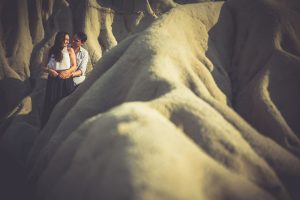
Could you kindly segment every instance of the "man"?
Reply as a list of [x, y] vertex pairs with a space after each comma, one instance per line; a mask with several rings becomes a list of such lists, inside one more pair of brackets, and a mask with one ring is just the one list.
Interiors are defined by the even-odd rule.
[[85, 33], [81, 32], [76, 32], [72, 38], [71, 45], [71, 47], [74, 49], [76, 57], [77, 66], [77, 70], [72, 73], [73, 80], [75, 84], [76, 87], [84, 81], [86, 77], [85, 74], [87, 66], [88, 61], [89, 59], [89, 55], [86, 49], [85, 49], [81, 46], [86, 42], [87, 38], [87, 36]]

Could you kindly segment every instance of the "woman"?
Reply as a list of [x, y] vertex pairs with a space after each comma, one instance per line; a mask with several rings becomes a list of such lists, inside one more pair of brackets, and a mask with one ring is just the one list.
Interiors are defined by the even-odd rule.
[[56, 104], [63, 98], [69, 95], [74, 89], [74, 84], [73, 80], [71, 76], [76, 69], [77, 68], [76, 63], [76, 58], [73, 48], [68, 48], [69, 40], [69, 34], [66, 32], [58, 32], [56, 35], [54, 45], [50, 49], [48, 56], [48, 62], [47, 66], [44, 70], [49, 73], [47, 82], [45, 98], [44, 106], [41, 123], [42, 127], [46, 124], [53, 109]]

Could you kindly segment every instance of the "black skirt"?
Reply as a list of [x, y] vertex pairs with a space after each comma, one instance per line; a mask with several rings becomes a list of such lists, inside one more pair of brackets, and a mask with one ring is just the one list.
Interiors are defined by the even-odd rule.
[[73, 80], [73, 78], [63, 79], [62, 79], [58, 77], [54, 78], [50, 76], [48, 76], [47, 84], [46, 89], [44, 105], [41, 122], [41, 129], [46, 124], [49, 118], [52, 111], [57, 103], [62, 99], [72, 93], [75, 88]]

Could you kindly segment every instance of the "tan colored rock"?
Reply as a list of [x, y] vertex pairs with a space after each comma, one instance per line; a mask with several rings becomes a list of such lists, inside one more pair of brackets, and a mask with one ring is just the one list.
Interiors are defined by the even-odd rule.
[[[2, 42], [0, 46], [1, 57], [0, 64], [0, 95], [4, 102], [0, 107], [0, 120], [6, 120], [10, 113], [26, 95], [30, 95], [31, 89], [35, 88], [34, 84], [41, 76], [40, 72], [42, 61], [45, 56], [47, 51], [53, 43], [55, 34], [58, 30], [72, 32], [80, 30], [86, 32], [89, 38], [86, 45], [91, 57], [91, 63], [88, 67], [87, 74], [92, 70], [92, 66], [101, 58], [103, 53], [114, 47], [117, 43], [136, 31], [137, 26], [141, 25], [139, 31], [148, 26], [157, 16], [168, 10], [176, 5], [173, 1], [154, 1], [150, 3], [146, 0], [142, 1], [133, 1], [129, 5], [125, 1], [115, 2], [88, 0], [81, 1], [51, 0], [44, 1], [38, 0], [28, 0], [28, 4], [24, 1], [14, 1], [4, 0], [0, 2], [0, 39]], [[16, 85], [15, 95], [8, 93], [12, 84]], [[10, 78], [13, 78], [15, 83], [11, 83]], [[152, 10], [152, 6], [155, 11]]]
[[[289, 199], [286, 188], [293, 197], [298, 194], [290, 183], [299, 179], [299, 160], [289, 152], [258, 133], [229, 108], [231, 97], [231, 82], [226, 71], [230, 69], [230, 62], [231, 51], [220, 51], [232, 48], [233, 36], [234, 32], [230, 30], [221, 32], [222, 28], [234, 26], [228, 5], [208, 3], [183, 7], [179, 6], [158, 20], [149, 28], [139, 34], [133, 36], [121, 43], [100, 61], [88, 80], [72, 95], [60, 104], [37, 142], [32, 154], [33, 168], [32, 175], [33, 181], [42, 173], [39, 184], [41, 188], [40, 194], [46, 198], [49, 190], [49, 197], [67, 198], [63, 195], [77, 195], [65, 192], [59, 192], [61, 188], [69, 182], [73, 176], [71, 171], [63, 171], [64, 167], [59, 165], [74, 166], [68, 162], [56, 160], [64, 152], [68, 152], [66, 145], [78, 131], [76, 124], [92, 121], [88, 128], [99, 118], [95, 116], [108, 111], [104, 116], [110, 116], [110, 109], [124, 102], [143, 102], [160, 113], [188, 136], [202, 150], [221, 165], [233, 173], [245, 178], [253, 184], [279, 199]], [[107, 135], [113, 130], [104, 125], [94, 131], [101, 135]], [[138, 178], [153, 172], [145, 170], [143, 175], [135, 174]], [[68, 183], [69, 191], [77, 191], [77, 186], [72, 187]], [[129, 198], [139, 193], [138, 189], [129, 194]], [[101, 192], [96, 195], [110, 195], [109, 190], [105, 190], [109, 193]], [[128, 154], [124, 154], [125, 163], [131, 163], [127, 158]], [[69, 174], [62, 179], [56, 179], [65, 173]], [[140, 133], [152, 134], [151, 129]], [[291, 182], [286, 182], [285, 176], [289, 176]], [[85, 130], [81, 134], [89, 134], [91, 131]], [[109, 162], [103, 161], [99, 168]], [[143, 145], [137, 151], [143, 152]], [[174, 193], [180, 195], [179, 191], [175, 189]], [[110, 156], [109, 160], [114, 160], [114, 156]], [[166, 129], [159, 134], [166, 134]], [[136, 118], [137, 122], [144, 118]], [[85, 146], [85, 152], [90, 150]], [[128, 166], [125, 171], [132, 169]], [[187, 196], [193, 192], [186, 192]], [[162, 120], [157, 120], [156, 125]], [[106, 177], [105, 174], [98, 177]], [[55, 189], [46, 190], [50, 187]]]
[[98, 115], [88, 120], [64, 142], [54, 157], [39, 181], [37, 199], [85, 199], [89, 198], [96, 199], [221, 199], [225, 198], [234, 199], [273, 199], [269, 195], [245, 179], [229, 171], [220, 165], [200, 149], [182, 132], [161, 114], [142, 103], [129, 103], [103, 114]]
[[[100, 59], [87, 79], [74, 93], [57, 105], [46, 127], [40, 133], [29, 119], [16, 118], [2, 138], [0, 147], [14, 153], [16, 158], [21, 162], [28, 158], [29, 178], [35, 189], [35, 194], [38, 199], [240, 199], [298, 199], [300, 179], [299, 140], [299, 100], [298, 84], [299, 48], [299, 1], [230, 0], [225, 2], [208, 2], [181, 6], [171, 1], [132, 1], [124, 6], [121, 1], [115, 3], [108, 1], [84, 1], [82, 13], [78, 15], [78, 23], [72, 28], [87, 30], [90, 39], [88, 49], [99, 53], [95, 57]], [[34, 101], [43, 88], [40, 83], [30, 99]], [[14, 144], [22, 127], [28, 135]], [[29, 155], [29, 147], [21, 153], [22, 146], [35, 140]], [[39, 48], [44, 49], [52, 42], [49, 34], [47, 39]], [[80, 8], [71, 3], [70, 9], [72, 14]], [[41, 52], [37, 51], [35, 63], [39, 63]], [[33, 114], [39, 112], [36, 107], [32, 106]], [[123, 23], [120, 19], [128, 20], [132, 23]], [[20, 113], [27, 115], [25, 107]], [[31, 116], [36, 123], [39, 118]], [[126, 9], [122, 14], [120, 7]]]

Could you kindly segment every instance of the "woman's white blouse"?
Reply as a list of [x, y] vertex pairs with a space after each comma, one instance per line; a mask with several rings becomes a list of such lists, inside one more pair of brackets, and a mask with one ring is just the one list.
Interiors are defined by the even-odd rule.
[[63, 56], [61, 61], [59, 62], [56, 61], [53, 54], [51, 56], [49, 61], [47, 65], [49, 69], [50, 68], [56, 70], [65, 70], [70, 68], [71, 66], [70, 58], [69, 53], [67, 49], [67, 47], [65, 47], [62, 51]]

